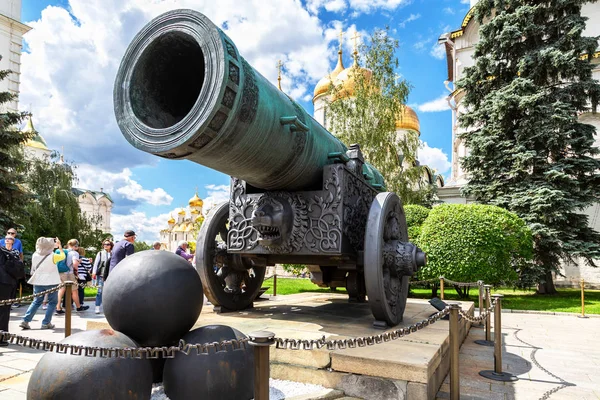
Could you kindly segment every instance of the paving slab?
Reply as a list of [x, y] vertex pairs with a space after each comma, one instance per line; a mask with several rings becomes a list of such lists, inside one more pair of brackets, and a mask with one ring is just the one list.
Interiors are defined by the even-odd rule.
[[[503, 354], [503, 371], [512, 373], [520, 379], [515, 382], [501, 382], [489, 380], [478, 375], [481, 370], [494, 370], [494, 347], [479, 346], [473, 341], [484, 338], [484, 329], [471, 329], [460, 351], [460, 389], [461, 399], [553, 399], [600, 399], [600, 348], [596, 345], [600, 340], [600, 318], [581, 319], [572, 315], [502, 313]], [[446, 378], [437, 395], [439, 399], [449, 398], [449, 377]]]

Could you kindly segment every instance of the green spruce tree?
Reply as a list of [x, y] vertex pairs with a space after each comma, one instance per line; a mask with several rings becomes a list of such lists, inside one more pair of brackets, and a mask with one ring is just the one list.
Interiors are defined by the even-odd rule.
[[[22, 146], [30, 137], [19, 131], [18, 126], [28, 114], [23, 112], [18, 113], [5, 111], [8, 103], [16, 99], [17, 95], [6, 92], [0, 92], [0, 134], [0, 229], [3, 234], [9, 227], [15, 227], [17, 219], [22, 216], [28, 195], [23, 186], [23, 172], [25, 165]], [[3, 69], [0, 73], [0, 81], [4, 80], [12, 71]]]
[[578, 121], [578, 114], [595, 110], [600, 94], [600, 85], [592, 77], [591, 55], [597, 50], [597, 38], [582, 36], [587, 22], [581, 15], [582, 0], [480, 0], [475, 9], [475, 18], [480, 23], [479, 37], [474, 54], [475, 66], [465, 68], [465, 76], [456, 84], [465, 91], [463, 103], [467, 111], [459, 120], [460, 125], [469, 130], [462, 136], [470, 153], [462, 161], [462, 165], [469, 175], [469, 183], [464, 189], [464, 194], [473, 196], [478, 202], [495, 204], [514, 212], [526, 221], [533, 233], [535, 257], [532, 266], [520, 272], [524, 283], [537, 283], [539, 293], [556, 293], [551, 274], [559, 269], [560, 261], [581, 256], [593, 264], [592, 258], [600, 258], [600, 234], [588, 227], [588, 219], [582, 210], [600, 200], [600, 168], [599, 149], [594, 146], [595, 127]]
[[410, 86], [407, 81], [397, 77], [398, 60], [395, 55], [399, 43], [389, 35], [389, 29], [376, 31], [360, 48], [361, 57], [355, 49], [353, 66], [341, 73], [347, 73], [345, 80], [352, 83], [343, 85], [331, 85], [328, 93], [330, 100], [326, 106], [326, 122], [328, 129], [347, 145], [358, 143], [367, 161], [376, 167], [386, 180], [387, 190], [395, 192], [401, 197], [404, 203], [431, 204], [435, 190], [435, 185], [422, 185], [423, 172], [415, 157], [420, 144], [418, 132], [410, 131], [403, 138], [398, 138], [396, 132], [396, 121], [401, 117], [403, 108], [410, 92]]

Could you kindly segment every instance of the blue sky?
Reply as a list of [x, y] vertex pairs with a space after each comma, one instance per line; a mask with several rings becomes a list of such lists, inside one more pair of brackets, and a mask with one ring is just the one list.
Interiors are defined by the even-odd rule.
[[211, 202], [225, 198], [229, 177], [209, 169], [186, 161], [169, 161], [145, 154], [133, 148], [125, 141], [117, 128], [112, 110], [112, 85], [122, 54], [134, 34], [152, 18], [168, 9], [193, 8], [204, 13], [220, 26], [224, 26], [243, 56], [267, 78], [276, 84], [278, 58], [284, 61], [283, 89], [312, 113], [312, 93], [316, 82], [335, 66], [339, 28], [346, 30], [344, 45], [346, 67], [350, 65], [351, 35], [357, 29], [363, 36], [387, 25], [400, 44], [397, 54], [400, 66], [397, 72], [413, 86], [408, 102], [417, 112], [421, 125], [421, 139], [428, 144], [420, 158], [448, 177], [451, 146], [451, 112], [440, 99], [449, 93], [443, 85], [447, 75], [445, 55], [436, 44], [440, 34], [459, 28], [469, 8], [468, 0], [166, 0], [37, 0], [23, 2], [22, 21], [33, 28], [25, 37], [25, 52], [22, 58], [21, 109], [33, 111], [35, 125], [53, 149], [65, 148], [65, 157], [79, 164], [80, 186], [96, 190], [102, 188], [110, 192], [115, 200], [112, 225], [115, 234], [120, 235], [124, 229], [135, 228], [144, 240], [155, 240], [160, 228], [166, 227], [166, 216], [178, 207], [184, 207], [197, 188], [199, 196]]

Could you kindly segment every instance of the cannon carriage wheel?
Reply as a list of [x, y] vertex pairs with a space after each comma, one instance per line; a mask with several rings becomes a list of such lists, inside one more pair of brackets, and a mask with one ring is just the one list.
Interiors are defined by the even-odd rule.
[[385, 264], [385, 251], [392, 251], [393, 241], [408, 242], [408, 235], [406, 221], [401, 201], [395, 193], [385, 192], [377, 195], [370, 208], [366, 229], [364, 252], [364, 273], [366, 290], [369, 304], [376, 321], [374, 325], [381, 328], [384, 323], [390, 326], [394, 326], [401, 322], [407, 300], [410, 276], [399, 276], [393, 268]]
[[261, 288], [266, 271], [266, 267], [253, 267], [250, 261], [239, 255], [227, 253], [227, 241], [229, 210], [229, 203], [225, 202], [213, 208], [204, 221], [199, 232], [196, 249], [196, 268], [200, 276], [203, 285], [204, 293], [211, 303], [216, 306], [220, 306], [230, 310], [239, 310], [244, 309], [251, 305]]

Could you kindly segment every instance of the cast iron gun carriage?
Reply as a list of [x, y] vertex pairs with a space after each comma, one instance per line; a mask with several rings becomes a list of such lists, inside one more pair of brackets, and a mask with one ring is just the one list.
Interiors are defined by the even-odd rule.
[[380, 173], [364, 160], [358, 144], [347, 147], [312, 118], [295, 102], [265, 79], [242, 58], [232, 40], [205, 16], [192, 10], [175, 10], [157, 17], [138, 33], [126, 51], [117, 75], [114, 92], [115, 112], [120, 129], [130, 143], [141, 150], [169, 159], [187, 159], [232, 176], [229, 202], [213, 207], [202, 224], [196, 247], [196, 264], [206, 295], [212, 303], [227, 309], [238, 310], [250, 306], [261, 288], [267, 266], [277, 263], [307, 264], [314, 280], [320, 286], [346, 286], [351, 300], [369, 302], [377, 325], [396, 325], [401, 321], [406, 303], [410, 278], [425, 262], [425, 254], [408, 241], [406, 222], [401, 201], [395, 193], [385, 192], [385, 183]]

